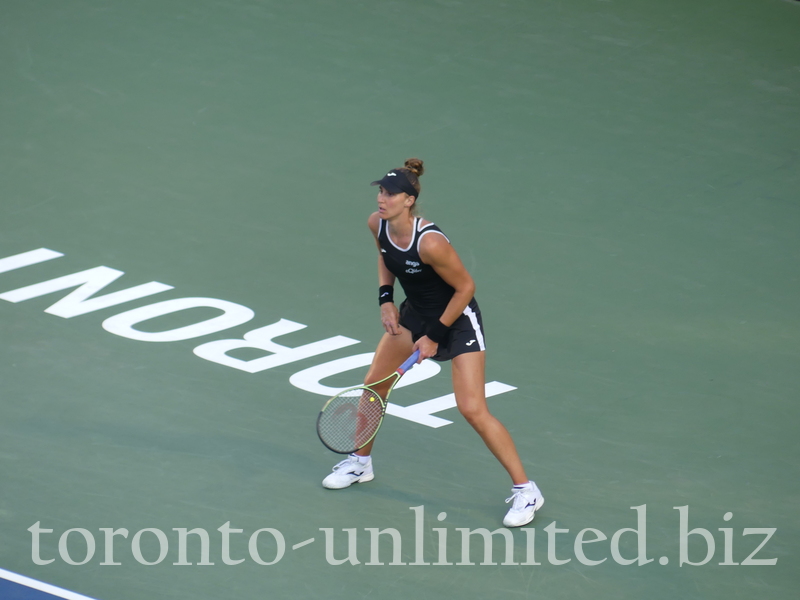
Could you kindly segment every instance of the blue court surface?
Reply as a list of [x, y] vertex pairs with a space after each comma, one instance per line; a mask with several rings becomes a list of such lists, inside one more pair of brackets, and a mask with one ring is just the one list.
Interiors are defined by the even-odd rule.
[[68, 600], [94, 600], [86, 596], [68, 591], [39, 581], [0, 569], [0, 599], [5, 600], [55, 600], [59, 599]]

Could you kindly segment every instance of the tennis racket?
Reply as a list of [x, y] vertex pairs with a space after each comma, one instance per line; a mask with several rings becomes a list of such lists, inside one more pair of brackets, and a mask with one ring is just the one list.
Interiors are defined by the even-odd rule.
[[[342, 454], [350, 454], [364, 447], [376, 436], [385, 415], [389, 395], [404, 373], [414, 366], [419, 357], [418, 349], [391, 375], [375, 383], [355, 387], [344, 390], [326, 402], [317, 418], [317, 433], [323, 444], [332, 451]], [[393, 380], [384, 398], [372, 388], [391, 379]]]

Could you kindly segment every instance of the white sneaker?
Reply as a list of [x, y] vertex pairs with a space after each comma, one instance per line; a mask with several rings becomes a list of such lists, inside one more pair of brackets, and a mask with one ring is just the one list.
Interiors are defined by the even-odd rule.
[[328, 489], [340, 489], [348, 487], [354, 483], [371, 481], [374, 477], [371, 457], [366, 464], [360, 463], [356, 455], [352, 454], [347, 458], [333, 467], [333, 471], [323, 480], [322, 485]]
[[545, 502], [541, 492], [534, 482], [531, 482], [533, 490], [512, 488], [512, 496], [506, 499], [506, 503], [513, 501], [512, 507], [507, 513], [503, 521], [503, 525], [507, 527], [521, 527], [531, 522], [535, 516], [535, 512], [541, 508]]

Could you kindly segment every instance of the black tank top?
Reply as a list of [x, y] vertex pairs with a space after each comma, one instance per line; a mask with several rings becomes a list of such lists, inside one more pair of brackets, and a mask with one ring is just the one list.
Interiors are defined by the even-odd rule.
[[422, 316], [438, 318], [442, 315], [455, 290], [440, 277], [431, 266], [422, 262], [419, 252], [420, 241], [423, 236], [432, 232], [449, 240], [434, 223], [421, 226], [421, 218], [415, 217], [412, 239], [408, 247], [404, 249], [397, 246], [389, 236], [388, 223], [381, 218], [379, 226], [378, 239], [384, 263], [388, 270], [396, 276], [405, 292], [408, 303]]

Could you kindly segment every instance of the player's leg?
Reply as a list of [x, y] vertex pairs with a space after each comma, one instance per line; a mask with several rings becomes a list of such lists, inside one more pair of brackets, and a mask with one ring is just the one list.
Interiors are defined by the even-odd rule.
[[[385, 378], [392, 374], [410, 355], [413, 350], [412, 334], [406, 329], [400, 326], [401, 333], [397, 335], [384, 334], [378, 345], [372, 363], [364, 381], [367, 385]], [[373, 445], [374, 439], [363, 448], [355, 453], [360, 456], [370, 456]], [[387, 382], [376, 387], [375, 391], [384, 398], [392, 382]]]
[[485, 394], [485, 351], [460, 354], [452, 359], [453, 384], [457, 405], [461, 413], [481, 437], [486, 445], [507, 471], [514, 484], [511, 497], [505, 501], [514, 503], [502, 522], [508, 527], [516, 527], [524, 525], [532, 521], [536, 511], [544, 504], [544, 498], [535, 483], [528, 480], [511, 435], [501, 422], [489, 412]]
[[[402, 327], [399, 335], [384, 334], [378, 345], [371, 365], [364, 382], [368, 384], [378, 381], [392, 374], [409, 356], [413, 350], [413, 343], [411, 333]], [[329, 489], [343, 489], [355, 483], [371, 481], [374, 477], [372, 463], [370, 455], [374, 442], [374, 438], [367, 445], [334, 466], [333, 471], [323, 480], [322, 485]], [[389, 388], [390, 383], [376, 387], [375, 390], [384, 397]]]
[[458, 408], [460, 412], [481, 437], [489, 449], [500, 462], [510, 475], [514, 484], [528, 483], [528, 479], [511, 436], [501, 422], [489, 412], [485, 394], [485, 351], [460, 354], [452, 359], [452, 368], [453, 386]]

